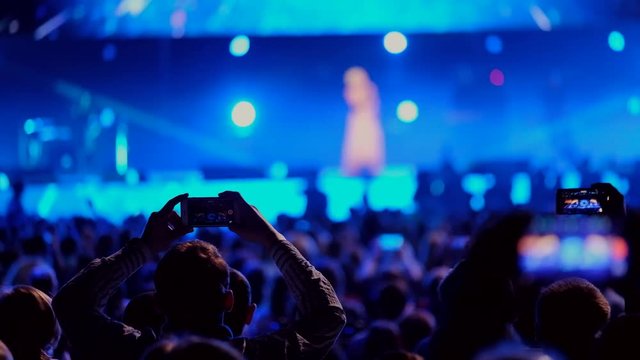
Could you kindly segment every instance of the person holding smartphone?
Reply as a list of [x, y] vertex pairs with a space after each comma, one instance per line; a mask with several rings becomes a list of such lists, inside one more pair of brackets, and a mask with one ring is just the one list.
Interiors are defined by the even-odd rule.
[[[296, 302], [298, 313], [297, 321], [289, 328], [273, 333], [251, 338], [234, 338], [232, 332], [223, 323], [224, 313], [233, 307], [233, 293], [229, 289], [229, 267], [214, 245], [198, 240], [179, 243], [171, 248], [173, 242], [194, 229], [185, 223], [172, 209], [189, 195], [184, 194], [171, 199], [161, 210], [151, 215], [141, 237], [134, 239], [113, 255], [93, 261], [62, 288], [53, 300], [53, 306], [63, 330], [71, 345], [74, 359], [139, 359], [149, 347], [164, 337], [171, 335], [193, 335], [229, 342], [248, 359], [322, 359], [333, 345], [346, 322], [345, 313], [334, 290], [326, 278], [253, 207], [236, 192], [223, 192], [219, 197], [234, 202], [236, 220], [228, 228], [244, 239], [264, 246], [280, 270]], [[102, 310], [110, 294], [147, 261], [151, 261], [165, 251], [158, 264], [155, 275], [156, 294], [166, 322], [160, 335], [149, 329], [135, 329], [108, 317]]]

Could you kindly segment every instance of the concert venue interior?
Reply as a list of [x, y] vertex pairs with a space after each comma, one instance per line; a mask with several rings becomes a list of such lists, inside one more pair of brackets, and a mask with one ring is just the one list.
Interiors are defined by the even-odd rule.
[[[244, 191], [271, 219], [279, 214], [302, 215], [306, 205], [305, 188], [312, 182], [328, 196], [329, 217], [343, 221], [352, 207], [360, 206], [366, 193], [371, 207], [412, 212], [419, 178], [435, 198], [444, 191], [438, 172], [447, 164], [456, 170], [458, 184], [470, 198], [446, 205], [479, 212], [491, 206], [553, 206], [553, 190], [558, 187], [578, 187], [605, 180], [617, 186], [632, 203], [639, 196], [637, 159], [640, 154], [640, 47], [639, 6], [637, 2], [553, 1], [371, 2], [364, 9], [350, 1], [301, 2], [297, 1], [182, 1], [114, 0], [98, 2], [33, 0], [7, 3], [0, 20], [1, 119], [0, 208], [9, 203], [11, 177], [20, 175], [28, 184], [24, 200], [27, 211], [46, 217], [97, 212], [117, 221], [135, 212], [149, 213], [165, 198], [183, 189], [194, 195], [211, 195], [226, 187]], [[344, 74], [350, 67], [362, 67], [377, 88], [379, 123], [382, 133], [383, 167], [347, 174], [341, 164], [349, 107], [344, 98]], [[494, 205], [484, 197], [489, 194], [503, 199]]]
[[[0, 0], [0, 360], [9, 349], [16, 360], [47, 359], [202, 359], [193, 357], [152, 357], [154, 349], [175, 353], [195, 343], [231, 353], [230, 359], [443, 359], [488, 360], [508, 357], [476, 356], [507, 339], [531, 356], [508, 359], [616, 359], [615, 350], [640, 358], [636, 341], [614, 326], [640, 327], [640, 256], [638, 252], [640, 193], [640, 0], [18, 0]], [[575, 288], [582, 294], [550, 311], [544, 300]], [[23, 312], [29, 301], [9, 302], [15, 295], [36, 298], [40, 307]], [[43, 344], [32, 344], [42, 319], [49, 319]], [[127, 317], [136, 311], [148, 316], [139, 325]], [[204, 338], [163, 338], [184, 332]], [[196, 204], [183, 195], [212, 198]], [[241, 307], [237, 282], [247, 295]]]

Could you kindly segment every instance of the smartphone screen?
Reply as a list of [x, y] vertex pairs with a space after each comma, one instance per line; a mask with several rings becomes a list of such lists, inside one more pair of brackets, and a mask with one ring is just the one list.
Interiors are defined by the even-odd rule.
[[520, 239], [518, 246], [519, 264], [523, 272], [539, 278], [553, 278], [569, 276], [580, 276], [594, 280], [604, 280], [622, 277], [626, 272], [627, 268], [628, 246], [624, 238], [614, 233], [611, 228], [611, 224], [603, 217], [573, 218], [569, 221], [560, 219], [548, 218], [533, 222], [531, 231]]
[[556, 214], [603, 214], [603, 210], [600, 193], [596, 189], [584, 188], [576, 188], [574, 189], [561, 189], [557, 190], [556, 199]]
[[184, 200], [181, 204], [181, 216], [185, 224], [195, 227], [221, 227], [228, 226], [235, 222], [235, 214], [233, 201], [216, 197], [191, 197]]

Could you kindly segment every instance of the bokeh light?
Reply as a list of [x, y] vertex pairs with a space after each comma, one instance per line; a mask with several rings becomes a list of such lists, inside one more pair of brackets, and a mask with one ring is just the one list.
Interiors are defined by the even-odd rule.
[[491, 54], [498, 54], [502, 53], [503, 49], [503, 44], [502, 40], [499, 36], [495, 35], [490, 35], [486, 37], [485, 42], [485, 47], [487, 51]]
[[505, 76], [503, 72], [499, 69], [494, 69], [490, 72], [489, 79], [492, 85], [497, 86], [503, 86], [505, 82]]
[[234, 124], [239, 127], [247, 127], [251, 126], [254, 122], [256, 117], [256, 112], [254, 106], [250, 102], [246, 101], [240, 101], [234, 105], [231, 114], [231, 118]]
[[399, 54], [405, 51], [407, 47], [408, 43], [407, 39], [404, 34], [396, 31], [388, 32], [384, 37], [383, 42], [385, 48], [389, 53], [394, 54]]
[[250, 48], [250, 40], [247, 36], [243, 35], [239, 35], [234, 37], [231, 41], [229, 45], [229, 50], [231, 54], [236, 57], [240, 57], [246, 55]]
[[408, 123], [414, 122], [417, 118], [419, 114], [419, 109], [415, 102], [408, 100], [404, 100], [399, 103], [397, 107], [396, 112], [398, 119], [403, 122]]
[[625, 39], [623, 34], [617, 31], [612, 31], [609, 35], [608, 40], [609, 46], [613, 51], [618, 52], [622, 52], [625, 48]]

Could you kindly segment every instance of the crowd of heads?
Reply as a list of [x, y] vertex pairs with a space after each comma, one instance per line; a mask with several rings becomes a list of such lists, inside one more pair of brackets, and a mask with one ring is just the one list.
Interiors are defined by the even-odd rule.
[[[334, 223], [327, 218], [309, 215], [323, 212], [311, 208], [301, 219], [281, 215], [274, 226], [331, 282], [348, 317], [346, 326], [326, 358], [331, 359], [476, 359], [628, 359], [640, 357], [633, 335], [640, 327], [640, 319], [625, 302], [633, 293], [633, 278], [623, 284], [599, 283], [576, 277], [555, 278], [544, 282], [529, 278], [517, 267], [516, 246], [533, 216], [523, 210], [502, 216], [477, 215], [463, 220], [447, 218], [436, 224], [423, 212], [408, 214], [390, 211], [374, 211], [366, 207], [353, 210], [349, 220]], [[169, 328], [176, 332], [195, 332], [223, 321], [235, 337], [264, 334], [286, 328], [296, 320], [294, 300], [266, 251], [222, 228], [200, 228], [180, 241], [163, 256], [144, 266], [111, 296], [104, 310], [109, 316], [137, 329], [149, 328], [158, 334]], [[100, 218], [41, 219], [22, 212], [18, 201], [9, 208], [0, 237], [0, 276], [4, 279], [0, 296], [0, 359], [72, 359], [73, 352], [59, 327], [51, 303], [59, 288], [93, 259], [107, 256], [141, 233], [147, 219], [134, 215], [118, 226]], [[195, 336], [182, 336], [163, 339], [144, 354], [143, 359], [242, 359], [241, 353], [223, 341]], [[405, 242], [390, 250], [378, 241], [380, 234], [388, 232], [401, 234]], [[635, 215], [631, 211], [627, 241], [633, 241]]]

